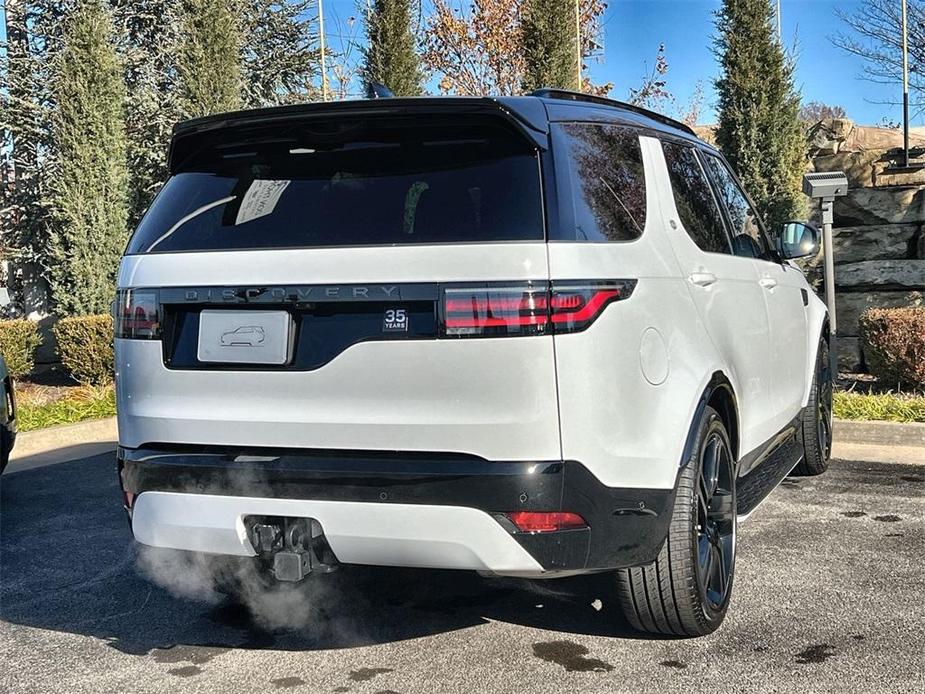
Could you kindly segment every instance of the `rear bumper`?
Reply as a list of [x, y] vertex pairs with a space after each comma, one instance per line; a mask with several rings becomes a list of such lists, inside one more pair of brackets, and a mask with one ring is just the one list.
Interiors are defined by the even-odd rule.
[[[118, 456], [122, 487], [133, 501], [130, 510], [134, 534], [142, 544], [225, 554], [254, 555], [243, 525], [246, 516], [306, 517], [318, 520], [337, 559], [345, 563], [483, 570], [509, 574], [536, 574], [549, 571], [601, 570], [653, 562], [666, 536], [673, 506], [674, 489], [607, 488], [578, 462], [490, 462], [470, 455], [290, 450], [218, 450], [207, 449], [150, 450], [121, 448]], [[589, 528], [536, 534], [518, 532], [503, 514], [516, 511], [568, 511], [582, 515]]]

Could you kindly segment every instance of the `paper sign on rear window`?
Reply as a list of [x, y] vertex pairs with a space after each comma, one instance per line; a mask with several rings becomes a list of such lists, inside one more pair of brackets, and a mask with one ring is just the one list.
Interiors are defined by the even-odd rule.
[[280, 198], [291, 182], [288, 180], [255, 180], [250, 185], [244, 196], [234, 224], [239, 225], [273, 213]]

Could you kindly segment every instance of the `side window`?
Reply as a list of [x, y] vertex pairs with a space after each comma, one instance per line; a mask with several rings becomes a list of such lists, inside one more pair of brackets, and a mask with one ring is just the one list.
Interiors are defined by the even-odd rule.
[[688, 234], [700, 249], [707, 252], [729, 254], [731, 251], [722, 216], [707, 178], [694, 148], [669, 142], [663, 142], [663, 149], [677, 209], [680, 220]]
[[711, 171], [720, 196], [728, 212], [732, 226], [733, 242], [733, 252], [740, 256], [759, 258], [769, 258], [770, 254], [768, 244], [760, 225], [759, 218], [724, 162], [714, 155], [707, 155], [706, 160]]
[[642, 235], [646, 220], [646, 194], [644, 170], [638, 133], [629, 128], [609, 125], [582, 123], [567, 123], [558, 127], [558, 134], [568, 165], [568, 174], [574, 217], [575, 241], [631, 241]]

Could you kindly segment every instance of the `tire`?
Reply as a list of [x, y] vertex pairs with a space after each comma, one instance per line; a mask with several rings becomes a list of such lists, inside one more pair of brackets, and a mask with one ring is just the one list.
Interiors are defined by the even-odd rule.
[[833, 385], [828, 343], [823, 337], [819, 344], [815, 370], [808, 403], [802, 415], [802, 437], [804, 452], [803, 458], [791, 474], [799, 476], [813, 476], [821, 474], [827, 470], [831, 454], [832, 444], [832, 403]]
[[728, 432], [718, 412], [708, 406], [702, 415], [692, 455], [681, 470], [668, 536], [655, 562], [651, 565], [617, 570], [617, 591], [623, 613], [634, 628], [643, 632], [683, 637], [703, 636], [716, 630], [724, 620], [731, 595], [735, 561], [736, 534], [735, 467]]

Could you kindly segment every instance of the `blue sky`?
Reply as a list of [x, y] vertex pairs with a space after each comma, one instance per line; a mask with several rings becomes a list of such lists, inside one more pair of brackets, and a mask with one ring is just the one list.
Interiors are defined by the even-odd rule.
[[[605, 54], [603, 63], [590, 65], [592, 77], [599, 82], [613, 81], [615, 98], [625, 98], [629, 87], [638, 84], [652, 66], [659, 44], [664, 42], [669, 63], [668, 86], [681, 106], [688, 103], [698, 81], [703, 83], [705, 94], [701, 123], [715, 122], [715, 95], [711, 86], [718, 69], [710, 46], [713, 33], [713, 13], [720, 5], [719, 0], [610, 0], [605, 17]], [[861, 3], [849, 0], [782, 0], [783, 36], [788, 47], [795, 41], [798, 47], [797, 82], [805, 101], [820, 101], [843, 106], [854, 120], [867, 124], [879, 124], [884, 117], [898, 122], [901, 118], [901, 108], [876, 102], [899, 101], [902, 88], [875, 84], [858, 78], [862, 70], [862, 62], [832, 45], [829, 36], [845, 28], [835, 14], [836, 7], [849, 11]], [[329, 43], [338, 46], [336, 18], [344, 20], [357, 14], [357, 0], [325, 0]], [[5, 39], [5, 27], [0, 25], [0, 39]], [[925, 123], [921, 116], [913, 124]]]
[[[688, 103], [698, 81], [703, 83], [705, 94], [701, 123], [715, 122], [713, 81], [718, 71], [712, 51], [713, 13], [722, 3], [718, 0], [610, 0], [605, 16], [605, 62], [591, 65], [592, 78], [598, 82], [612, 81], [616, 86], [612, 95], [623, 100], [630, 86], [638, 85], [652, 67], [659, 44], [664, 42], [669, 63], [668, 87], [681, 107]], [[874, 102], [901, 101], [901, 86], [889, 87], [858, 79], [862, 69], [861, 61], [832, 45], [829, 35], [848, 29], [835, 14], [836, 7], [849, 12], [861, 3], [849, 0], [782, 0], [783, 35], [786, 46], [797, 45], [797, 85], [806, 101], [820, 101], [843, 106], [851, 118], [863, 124], [878, 124], [886, 117], [897, 122], [901, 120], [901, 108]], [[356, 3], [352, 0], [325, 0], [326, 15], [344, 18], [356, 14]]]
[[[647, 63], [650, 69], [659, 43], [664, 43], [669, 64], [668, 86], [682, 105], [688, 101], [697, 81], [702, 80], [706, 91], [702, 122], [713, 122], [715, 97], [711, 83], [717, 73], [717, 65], [712, 53], [713, 13], [722, 4], [717, 0], [611, 0], [606, 14], [605, 63], [592, 66], [592, 75], [599, 81], [613, 81], [617, 86], [614, 96], [625, 98], [627, 87], [640, 82]], [[857, 79], [863, 69], [861, 61], [832, 45], [829, 35], [848, 29], [835, 14], [836, 7], [849, 12], [861, 3], [842, 0], [782, 0], [783, 38], [787, 47], [797, 43], [797, 85], [801, 90], [805, 101], [820, 101], [843, 106], [853, 119], [864, 124], [878, 124], [884, 116], [896, 121], [901, 120], [901, 108], [871, 102], [901, 101], [901, 84], [892, 88]]]

